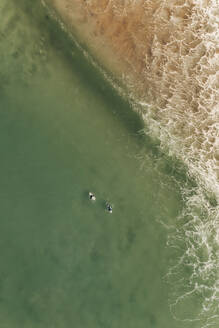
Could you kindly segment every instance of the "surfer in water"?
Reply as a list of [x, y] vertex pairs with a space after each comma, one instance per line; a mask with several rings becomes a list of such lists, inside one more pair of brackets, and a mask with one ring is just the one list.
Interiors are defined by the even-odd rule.
[[95, 195], [91, 192], [89, 192], [89, 199], [93, 201], [97, 200], [96, 199]]
[[111, 205], [107, 203], [106, 206], [107, 211], [111, 213], [112, 213], [112, 206]]

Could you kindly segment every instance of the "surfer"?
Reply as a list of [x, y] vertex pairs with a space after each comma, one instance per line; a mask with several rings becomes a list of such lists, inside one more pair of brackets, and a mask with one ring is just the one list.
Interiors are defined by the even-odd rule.
[[111, 205], [107, 203], [106, 206], [107, 211], [111, 213], [112, 213], [112, 206]]
[[96, 199], [95, 195], [93, 193], [89, 192], [89, 199], [93, 201], [97, 200]]

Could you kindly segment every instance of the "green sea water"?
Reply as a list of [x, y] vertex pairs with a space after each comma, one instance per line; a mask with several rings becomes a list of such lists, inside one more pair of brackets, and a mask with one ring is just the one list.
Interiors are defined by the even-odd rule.
[[[0, 328], [60, 327], [91, 328], [178, 328], [201, 327], [200, 322], [182, 322], [174, 320], [169, 307], [170, 286], [165, 279], [173, 254], [171, 248], [166, 247], [168, 232], [165, 226], [174, 226], [183, 205], [179, 184], [172, 163], [158, 151], [157, 145], [140, 133], [143, 123], [127, 102], [118, 95], [77, 48], [48, 16], [39, 2], [2, 0], [0, 6], [0, 147], [1, 155], [0, 170]], [[182, 311], [195, 313], [199, 305], [199, 296], [194, 303], [190, 303]], [[113, 213], [109, 214], [104, 208], [107, 201], [113, 204]], [[97, 198], [96, 202], [89, 202], [88, 191], [93, 191]]]

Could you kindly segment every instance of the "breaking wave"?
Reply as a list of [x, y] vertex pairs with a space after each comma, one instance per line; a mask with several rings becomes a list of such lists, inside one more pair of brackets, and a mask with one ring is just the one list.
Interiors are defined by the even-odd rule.
[[[133, 102], [133, 106], [142, 116], [145, 122], [145, 133], [160, 140], [161, 148], [185, 163], [188, 169], [188, 175], [197, 182], [193, 188], [182, 187], [185, 204], [184, 210], [177, 219], [175, 230], [169, 234], [168, 244], [175, 252], [174, 262], [167, 276], [174, 286], [170, 302], [171, 313], [177, 320], [204, 320], [206, 327], [212, 325], [219, 314], [218, 304], [219, 296], [219, 189], [219, 86], [219, 5], [218, 0], [110, 0], [47, 0], [59, 13], [65, 22], [73, 28], [75, 32], [84, 37], [92, 52], [103, 59], [113, 69], [116, 65], [116, 72], [127, 89]], [[192, 304], [196, 298], [200, 300], [200, 313], [193, 312]], [[187, 314], [181, 310], [186, 304], [188, 309]], [[113, 61], [112, 57], [116, 59], [117, 66]]]

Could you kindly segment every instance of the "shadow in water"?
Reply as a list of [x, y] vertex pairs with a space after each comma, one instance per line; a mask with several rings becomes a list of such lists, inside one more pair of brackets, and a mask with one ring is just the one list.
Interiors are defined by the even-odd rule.
[[[26, 18], [30, 20], [30, 24], [34, 24], [38, 30], [41, 30], [46, 43], [50, 47], [62, 58], [69, 71], [76, 75], [83, 85], [93, 93], [98, 95], [98, 97], [102, 98], [105, 104], [111, 104], [107, 107], [113, 116], [116, 114], [120, 121], [136, 141], [152, 159], [161, 172], [168, 175], [172, 175], [179, 181], [185, 181], [188, 185], [188, 179], [186, 167], [179, 161], [170, 157], [166, 153], [161, 150], [159, 141], [153, 139], [142, 132], [145, 126], [143, 121], [138, 113], [133, 110], [128, 100], [122, 97], [103, 76], [102, 72], [96, 67], [83, 55], [81, 50], [71, 39], [64, 30], [61, 29], [57, 21], [51, 18], [46, 10], [39, 1], [30, 2], [26, 0], [21, 0], [19, 1], [13, 0], [19, 14], [19, 11], [26, 14]], [[195, 184], [191, 180], [192, 185]]]

